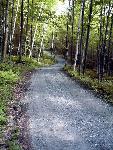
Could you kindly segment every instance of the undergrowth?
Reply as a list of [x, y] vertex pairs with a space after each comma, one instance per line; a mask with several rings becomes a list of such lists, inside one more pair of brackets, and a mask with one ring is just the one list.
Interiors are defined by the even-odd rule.
[[[37, 62], [37, 59], [33, 58], [32, 59], [30, 58], [22, 57], [22, 61], [21, 63], [17, 63], [18, 58], [15, 56], [12, 57], [12, 60], [10, 64], [8, 61], [0, 64], [0, 139], [2, 136], [2, 131], [4, 127], [7, 123], [7, 109], [8, 105], [13, 98], [13, 88], [15, 84], [21, 80], [22, 80], [22, 74], [24, 74], [24, 73], [32, 70], [36, 68], [45, 66], [49, 65], [54, 64], [55, 60], [49, 56], [45, 55], [44, 56], [44, 57], [40, 59], [40, 62]], [[16, 150], [16, 148], [16, 146], [18, 150], [19, 148], [18, 144], [17, 146], [15, 140], [11, 141], [10, 144], [9, 144], [11, 148], [9, 149], [13, 150], [12, 147], [15, 147], [14, 149]]]
[[73, 70], [72, 67], [68, 66], [65, 66], [64, 68], [64, 72], [65, 70], [70, 76], [79, 81], [84, 85], [90, 88], [95, 91], [99, 94], [107, 101], [111, 103], [113, 103], [113, 78], [108, 78], [110, 79], [106, 78], [102, 80], [104, 81], [99, 82], [94, 73], [95, 72], [89, 71], [91, 70], [86, 71], [85, 75], [83, 75], [81, 74], [80, 76], [78, 72]]

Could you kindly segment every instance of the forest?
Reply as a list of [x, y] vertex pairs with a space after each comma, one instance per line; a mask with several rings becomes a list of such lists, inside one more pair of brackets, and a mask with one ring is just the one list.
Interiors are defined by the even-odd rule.
[[[63, 71], [65, 72], [86, 87], [87, 87], [94, 91], [108, 102], [113, 103], [113, 0], [0, 0], [0, 133], [3, 137], [4, 132], [3, 131], [7, 124], [8, 117], [7, 113], [10, 106], [11, 101], [15, 99], [14, 94], [15, 88], [22, 79], [24, 74], [30, 72], [34, 69], [55, 64], [58, 61], [54, 59], [60, 55], [66, 61], [63, 67]], [[14, 149], [15, 142], [14, 138], [12, 143], [8, 144], [11, 150]], [[3, 139], [1, 141], [1, 146], [5, 145]]]
[[[87, 1], [83, 0], [73, 1], [69, 0], [64, 2], [67, 6], [67, 10], [60, 14], [55, 13], [56, 5], [59, 1], [48, 1], [42, 2], [37, 0], [20, 1], [10, 0], [8, 1], [1, 1], [0, 10], [1, 15], [0, 28], [1, 33], [0, 38], [1, 58], [1, 62], [5, 61], [6, 57], [10, 60], [11, 56], [18, 55], [18, 61], [22, 62], [21, 61], [22, 56], [35, 57], [38, 59], [43, 53], [43, 49], [49, 49], [57, 53], [61, 53], [67, 57], [69, 63], [79, 70], [79, 72], [84, 74], [86, 69], [91, 69], [96, 71], [100, 81], [105, 76], [111, 76], [113, 71], [112, 44], [112, 27], [113, 25], [112, 0], [97, 0]], [[63, 4], [60, 6], [63, 7]]]

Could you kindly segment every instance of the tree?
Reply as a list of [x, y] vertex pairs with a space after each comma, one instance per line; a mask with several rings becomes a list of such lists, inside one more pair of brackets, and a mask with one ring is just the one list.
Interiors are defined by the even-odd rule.
[[22, 56], [22, 51], [23, 45], [22, 47], [23, 37], [23, 23], [24, 19], [23, 16], [24, 18], [23, 14], [24, 2], [25, 1], [21, 0], [21, 17], [20, 21], [21, 19], [20, 24], [20, 35], [19, 48], [19, 53], [18, 51], [19, 57], [19, 62], [21, 62]]

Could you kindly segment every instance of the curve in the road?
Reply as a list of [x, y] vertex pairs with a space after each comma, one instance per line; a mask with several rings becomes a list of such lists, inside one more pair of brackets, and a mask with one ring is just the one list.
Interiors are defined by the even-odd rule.
[[63, 60], [59, 58], [58, 61], [59, 63], [47, 68], [43, 68], [36, 71], [33, 75], [31, 79], [31, 84], [29, 89], [23, 102], [28, 103], [28, 109], [27, 114], [29, 117], [29, 134], [32, 146], [32, 150], [113, 150], [113, 107], [105, 103], [98, 98], [93, 95], [90, 91], [86, 90], [77, 83], [72, 80], [64, 74], [61, 70], [64, 64]]

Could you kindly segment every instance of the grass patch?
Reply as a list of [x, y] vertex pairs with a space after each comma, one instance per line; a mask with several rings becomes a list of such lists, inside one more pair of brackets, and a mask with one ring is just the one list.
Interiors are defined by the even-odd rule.
[[[13, 98], [13, 88], [18, 81], [22, 80], [22, 74], [24, 74], [26, 72], [33, 70], [33, 69], [45, 66], [50, 65], [55, 63], [55, 60], [49, 56], [45, 55], [44, 56], [44, 57], [40, 59], [40, 62], [37, 62], [37, 59], [33, 58], [32, 59], [30, 58], [22, 57], [22, 63], [17, 63], [18, 58], [16, 56], [12, 57], [12, 63], [5, 62], [0, 64], [0, 135], [1, 133], [0, 139], [2, 136], [2, 132], [4, 127], [7, 123], [7, 110], [8, 104]], [[11, 150], [19, 150], [19, 147], [15, 140], [14, 140], [10, 142], [9, 146]]]
[[77, 71], [73, 71], [73, 69], [69, 66], [65, 66], [64, 68], [64, 72], [65, 70], [70, 76], [79, 81], [84, 85], [85, 85], [91, 89], [92, 89], [102, 96], [103, 98], [109, 102], [113, 103], [113, 79], [111, 78], [108, 79], [106, 78], [102, 80], [104, 81], [100, 82], [99, 82], [95, 75], [91, 70], [91, 72], [88, 70], [83, 77], [82, 73], [80, 76], [79, 73]]
[[22, 150], [22, 149], [17, 141], [18, 140], [13, 140], [9, 142], [8, 147], [9, 145], [9, 150]]
[[12, 133], [12, 137], [10, 141], [7, 142], [7, 143], [9, 150], [22, 150], [22, 149], [19, 143], [18, 139], [19, 133], [19, 129], [17, 127]]

